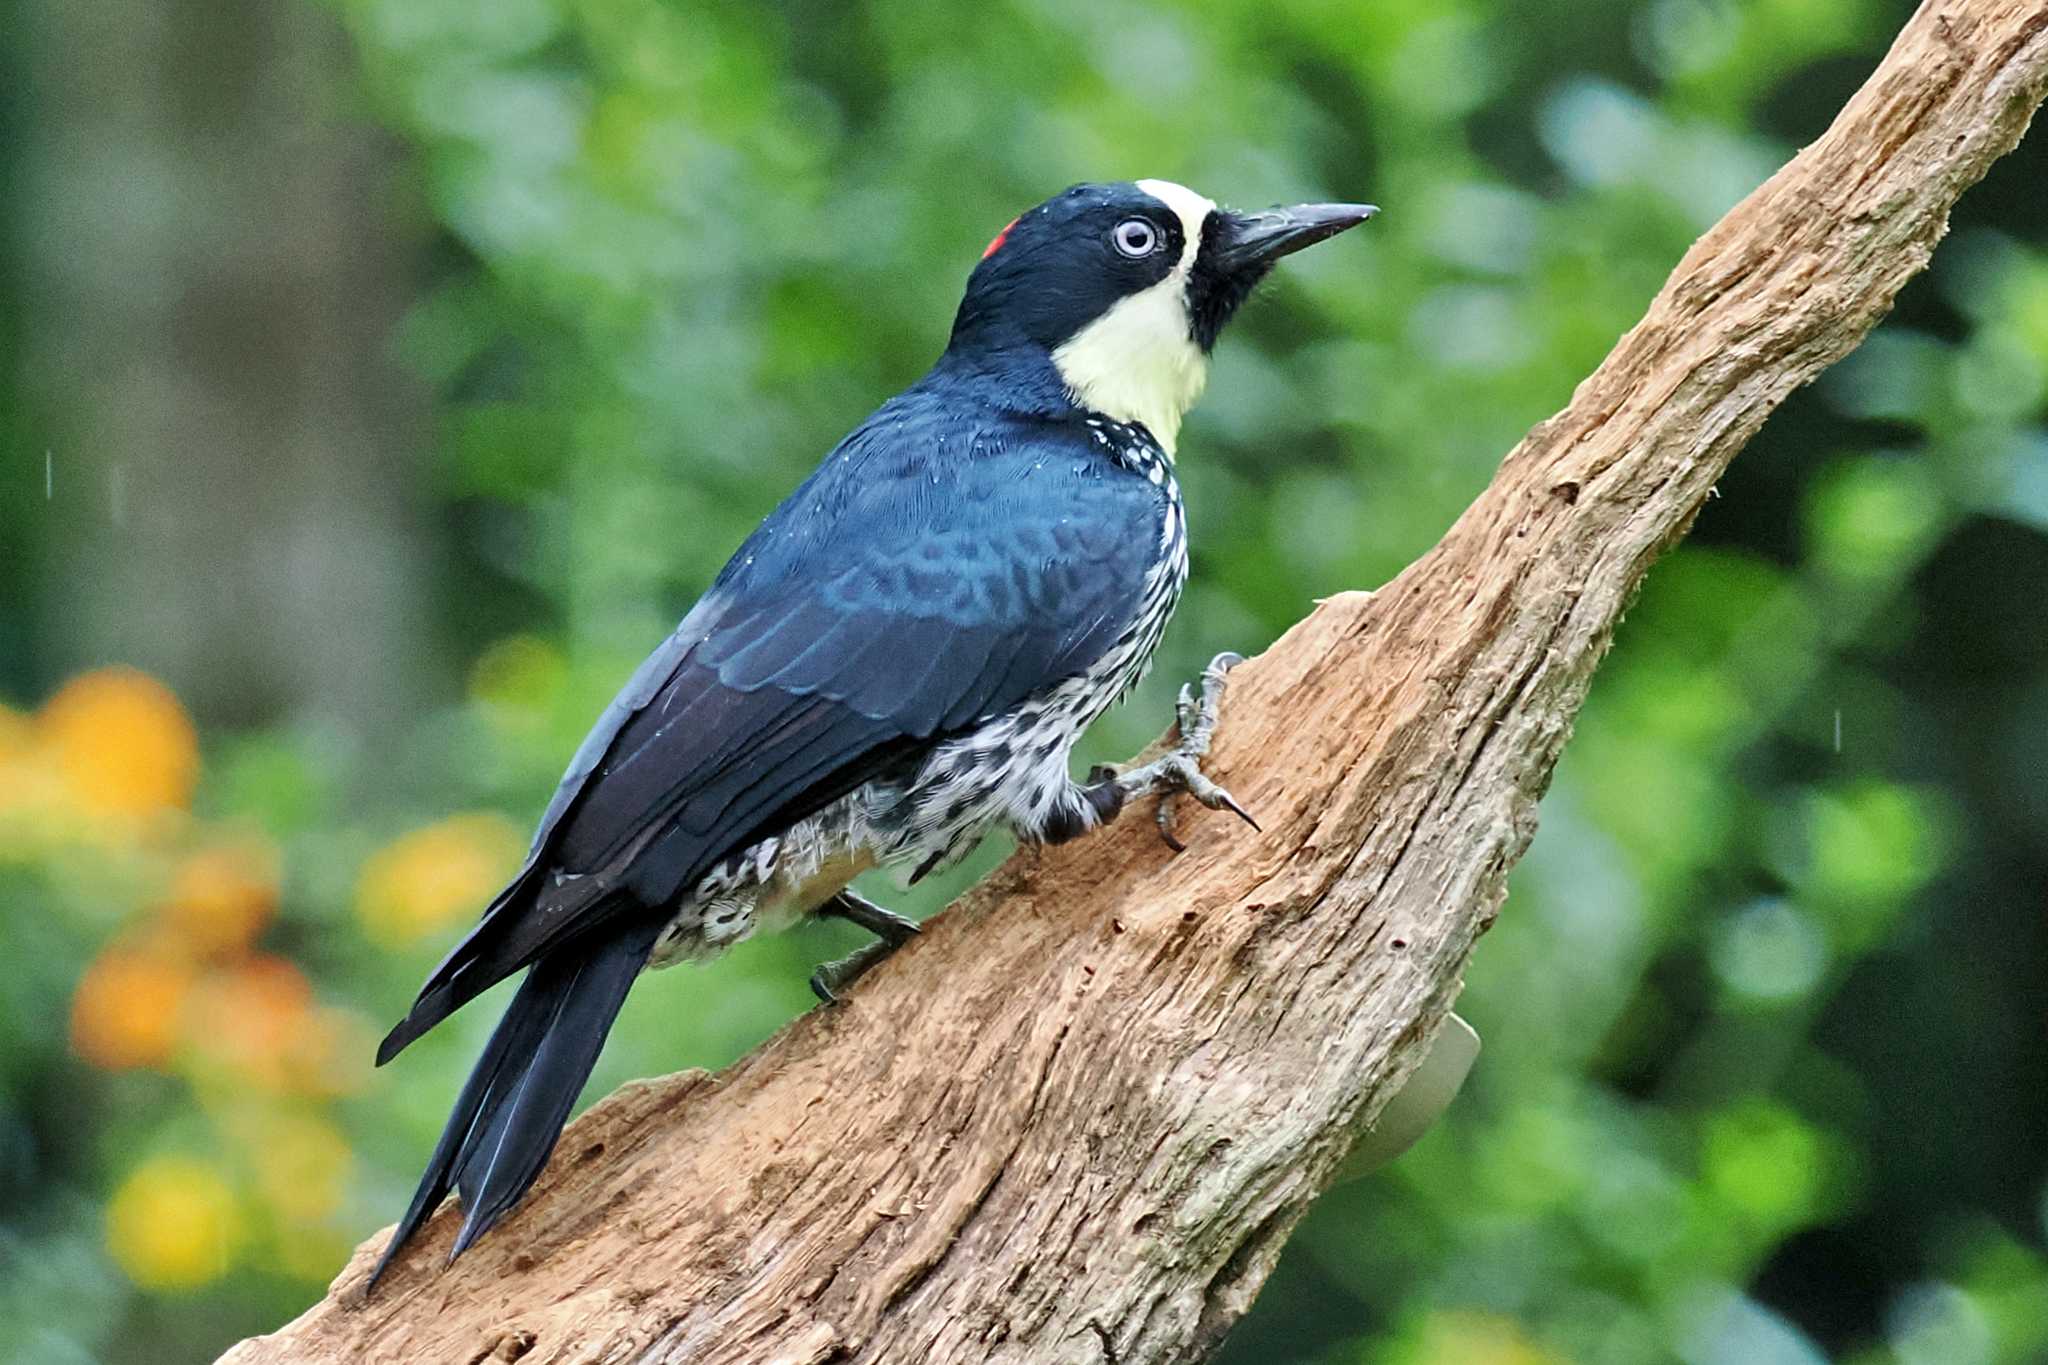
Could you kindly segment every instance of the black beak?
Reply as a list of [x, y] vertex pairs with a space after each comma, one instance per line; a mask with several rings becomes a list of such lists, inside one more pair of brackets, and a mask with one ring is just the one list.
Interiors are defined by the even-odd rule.
[[1214, 246], [1216, 263], [1225, 272], [1264, 268], [1280, 258], [1357, 226], [1378, 213], [1377, 206], [1354, 204], [1306, 204], [1245, 213], [1225, 212], [1219, 215], [1219, 236]]

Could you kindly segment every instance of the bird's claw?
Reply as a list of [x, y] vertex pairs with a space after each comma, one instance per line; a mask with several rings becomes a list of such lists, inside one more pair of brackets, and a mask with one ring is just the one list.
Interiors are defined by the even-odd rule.
[[1208, 808], [1232, 812], [1256, 830], [1260, 828], [1256, 820], [1229, 792], [1203, 774], [1199, 761], [1207, 755], [1215, 729], [1228, 671], [1242, 661], [1242, 656], [1227, 651], [1216, 656], [1201, 675], [1199, 696], [1192, 684], [1181, 687], [1176, 708], [1181, 742], [1156, 760], [1116, 777], [1126, 799], [1154, 793], [1160, 797], [1154, 819], [1164, 842], [1178, 854], [1186, 848], [1173, 831], [1174, 797], [1184, 792]]
[[809, 979], [809, 987], [822, 1003], [829, 1007], [843, 1004], [841, 992], [900, 945], [883, 940], [877, 940], [865, 945], [844, 957], [822, 965], [816, 969]]
[[1224, 788], [1201, 772], [1198, 761], [1184, 749], [1177, 749], [1128, 776], [1147, 775], [1147, 789], [1160, 795], [1155, 818], [1163, 840], [1178, 853], [1186, 847], [1173, 832], [1174, 800], [1184, 792], [1209, 809], [1230, 811], [1257, 831], [1261, 829], [1256, 819]]
[[840, 993], [866, 972], [920, 932], [917, 922], [878, 905], [849, 890], [840, 893], [817, 909], [820, 915], [844, 918], [877, 935], [876, 939], [844, 957], [819, 966], [809, 979], [809, 987], [825, 1006], [835, 1006], [843, 1002]]
[[1192, 684], [1184, 684], [1179, 691], [1176, 709], [1178, 727], [1182, 736], [1181, 751], [1197, 759], [1206, 755], [1218, 720], [1221, 697], [1227, 685], [1227, 673], [1243, 661], [1244, 657], [1230, 650], [1215, 655], [1200, 676], [1200, 694], [1198, 699]]

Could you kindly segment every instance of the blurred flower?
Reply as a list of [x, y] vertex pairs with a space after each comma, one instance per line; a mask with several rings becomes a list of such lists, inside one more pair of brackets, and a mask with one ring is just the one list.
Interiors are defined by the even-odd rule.
[[379, 1033], [362, 1016], [348, 1009], [316, 1008], [308, 1012], [293, 1031], [281, 1061], [285, 1083], [293, 1093], [311, 1096], [334, 1096], [359, 1091], [367, 1080]]
[[140, 816], [188, 806], [199, 771], [198, 743], [192, 723], [171, 691], [151, 676], [129, 668], [109, 668], [78, 675], [51, 697], [38, 717], [39, 730], [73, 799], [91, 811], [117, 815]]
[[191, 968], [168, 956], [132, 947], [110, 946], [88, 967], [72, 998], [71, 1037], [74, 1050], [89, 1063], [110, 1070], [165, 1066], [177, 1043], [179, 1019], [192, 985]]
[[48, 747], [41, 742], [32, 718], [9, 708], [0, 707], [0, 822], [0, 835], [5, 835], [3, 852], [36, 852], [54, 835], [60, 835], [63, 822], [55, 816], [72, 802]]
[[169, 1156], [151, 1158], [135, 1169], [115, 1193], [106, 1212], [106, 1246], [116, 1262], [135, 1283], [150, 1290], [191, 1289], [220, 1278], [228, 1269], [244, 1227], [234, 1193], [213, 1166], [194, 1160]]
[[255, 842], [220, 844], [191, 854], [178, 865], [162, 907], [163, 921], [182, 945], [199, 956], [221, 957], [247, 950], [276, 911], [278, 870], [276, 850]]
[[298, 967], [282, 957], [257, 954], [234, 966], [208, 974], [195, 985], [184, 1022], [195, 1051], [232, 1069], [239, 1079], [273, 1089], [289, 1089], [300, 1070], [294, 1063], [313, 1012], [312, 989]]
[[1505, 1316], [1471, 1311], [1451, 1310], [1432, 1313], [1425, 1323], [1420, 1340], [1401, 1357], [1418, 1365], [1559, 1365], [1560, 1358], [1531, 1341], [1520, 1324]]
[[354, 1156], [340, 1132], [326, 1119], [305, 1114], [270, 1118], [249, 1134], [258, 1186], [266, 1202], [287, 1222], [312, 1223], [332, 1215], [341, 1205]]
[[407, 948], [432, 935], [450, 923], [474, 916], [517, 866], [523, 845], [516, 827], [499, 815], [473, 813], [450, 818], [402, 836], [366, 861], [357, 885], [356, 912], [368, 937], [388, 948]]
[[0, 704], [0, 765], [18, 761], [31, 751], [34, 738], [33, 724], [28, 716]]

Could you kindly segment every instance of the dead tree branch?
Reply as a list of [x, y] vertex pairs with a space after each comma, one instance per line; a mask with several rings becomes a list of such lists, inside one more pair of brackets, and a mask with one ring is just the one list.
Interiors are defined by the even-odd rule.
[[455, 1222], [445, 1211], [374, 1299], [360, 1293], [376, 1239], [359, 1251], [325, 1300], [291, 1325], [230, 1351], [232, 1365], [290, 1361], [1183, 1361], [1203, 1358], [1244, 1312], [1292, 1229], [1440, 1023], [1534, 827], [1536, 804], [1620, 613], [1652, 561], [1681, 535], [1730, 460], [1784, 397], [1855, 346], [1932, 253], [1953, 203], [2023, 132], [2048, 83], [2048, 5], [2038, 0], [1929, 0], [1830, 130], [1708, 232], [1565, 410], [1534, 428], [1439, 545], [1382, 591], [1329, 600], [1233, 679], [1214, 770], [1266, 823], [1263, 838], [1209, 815], [1187, 855], [1171, 857], [1143, 817], [1071, 847], [1015, 858], [861, 986], [850, 1009], [810, 1013], [723, 1075], [684, 1074], [625, 1088], [572, 1127], [534, 1198], [452, 1270], [441, 1265]]

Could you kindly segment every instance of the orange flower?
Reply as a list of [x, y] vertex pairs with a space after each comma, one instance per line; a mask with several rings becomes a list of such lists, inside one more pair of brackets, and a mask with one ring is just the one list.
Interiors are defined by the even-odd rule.
[[356, 912], [369, 938], [388, 947], [406, 948], [434, 935], [448, 924], [475, 916], [517, 866], [522, 846], [516, 829], [501, 816], [477, 813], [450, 818], [402, 836], [366, 861], [357, 884]]
[[312, 989], [304, 976], [292, 962], [274, 955], [255, 955], [230, 968], [214, 972], [196, 983], [185, 1019], [189, 1040], [200, 1054], [224, 1064], [245, 1081], [278, 1090], [290, 1088], [299, 1035], [312, 1010]]
[[151, 676], [129, 668], [107, 668], [83, 674], [70, 680], [47, 702], [39, 716], [39, 728], [73, 799], [89, 810], [118, 815], [139, 816], [188, 806], [199, 771], [198, 745], [193, 725], [173, 694]]
[[309, 1012], [293, 1031], [288, 1048], [281, 1061], [286, 1084], [294, 1093], [311, 1096], [336, 1096], [359, 1091], [367, 1082], [379, 1032], [359, 1015], [347, 1010], [316, 1007]]
[[178, 941], [197, 955], [218, 958], [248, 949], [277, 909], [277, 857], [274, 850], [255, 843], [236, 843], [202, 849], [179, 863], [162, 910], [164, 923]]
[[0, 706], [0, 822], [0, 835], [9, 836], [9, 842], [32, 851], [59, 822], [51, 819], [57, 812], [70, 810], [73, 802], [48, 745], [42, 742], [30, 717]]
[[168, 958], [130, 948], [108, 947], [88, 968], [75, 991], [72, 1004], [71, 1037], [74, 1050], [88, 1062], [108, 1070], [163, 1066], [169, 1062], [177, 1042], [179, 1017], [193, 983], [189, 968]]

